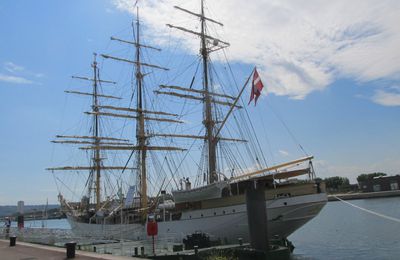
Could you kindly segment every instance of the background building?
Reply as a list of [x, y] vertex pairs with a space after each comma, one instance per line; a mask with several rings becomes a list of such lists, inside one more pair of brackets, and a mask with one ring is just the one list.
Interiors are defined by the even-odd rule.
[[367, 192], [388, 191], [393, 190], [399, 190], [400, 184], [400, 175], [395, 175], [397, 176], [387, 176], [377, 177], [365, 180], [359, 182], [359, 186], [362, 192]]

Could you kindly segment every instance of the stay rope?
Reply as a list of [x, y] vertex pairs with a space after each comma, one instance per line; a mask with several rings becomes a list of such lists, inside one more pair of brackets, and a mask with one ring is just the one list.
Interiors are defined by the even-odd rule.
[[400, 223], [400, 219], [393, 217], [388, 216], [377, 212], [375, 212], [371, 210], [366, 209], [351, 203], [343, 200], [338, 197], [333, 195], [333, 197], [334, 197], [338, 200], [351, 206], [366, 212], [382, 218], [390, 220], [396, 222]]

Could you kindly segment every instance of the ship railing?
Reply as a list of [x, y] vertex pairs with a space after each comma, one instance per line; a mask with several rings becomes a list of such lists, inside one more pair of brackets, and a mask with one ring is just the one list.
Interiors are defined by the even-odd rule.
[[[110, 254], [120, 256], [134, 256], [135, 254], [139, 255], [143, 254], [148, 255], [153, 255], [153, 246], [152, 239], [150, 238], [148, 239], [134, 241], [132, 240], [122, 240], [118, 242], [110, 243], [106, 243], [96, 244], [81, 246], [81, 250], [83, 250], [100, 253], [106, 254]], [[155, 245], [154, 243], [155, 254], [158, 255], [164, 254], [172, 252], [174, 247], [177, 243], [174, 242], [174, 237], [171, 233], [171, 236], [165, 237], [155, 237]]]
[[[41, 228], [20, 228], [12, 227], [9, 232], [9, 236], [17, 236], [19, 242], [21, 241], [33, 243], [37, 243], [51, 245], [56, 245], [56, 243], [61, 243], [64, 241], [69, 241], [74, 238], [74, 237], [71, 231], [66, 229]], [[1, 228], [0, 231], [2, 238], [5, 238], [6, 230], [5, 228]]]

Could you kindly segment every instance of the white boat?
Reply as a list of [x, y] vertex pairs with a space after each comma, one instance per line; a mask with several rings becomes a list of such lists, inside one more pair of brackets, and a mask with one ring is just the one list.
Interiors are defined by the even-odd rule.
[[[92, 65], [94, 77], [76, 77], [93, 83], [93, 91], [89, 93], [71, 91], [67, 93], [84, 95], [92, 97], [92, 111], [86, 113], [94, 118], [91, 135], [59, 135], [57, 143], [86, 144], [90, 146], [80, 148], [91, 153], [90, 166], [69, 166], [48, 168], [52, 171], [84, 171], [89, 173], [85, 186], [86, 191], [79, 202], [67, 198], [60, 192], [59, 199], [62, 207], [74, 232], [79, 235], [107, 239], [127, 239], [135, 241], [141, 241], [150, 239], [147, 233], [148, 216], [154, 216], [158, 226], [158, 237], [180, 244], [186, 237], [199, 232], [207, 235], [210, 239], [224, 243], [236, 243], [238, 238], [248, 241], [249, 236], [245, 198], [245, 187], [249, 181], [262, 180], [266, 183], [265, 190], [269, 236], [283, 238], [287, 237], [318, 214], [327, 201], [324, 184], [316, 181], [311, 156], [269, 167], [261, 163], [262, 147], [255, 145], [239, 151], [239, 157], [251, 157], [257, 166], [255, 170], [246, 170], [238, 164], [237, 160], [231, 158], [232, 150], [226, 158], [232, 167], [224, 170], [221, 161], [223, 149], [217, 147], [223, 142], [235, 142], [246, 146], [246, 140], [222, 136], [225, 124], [238, 109], [243, 107], [239, 105], [240, 98], [251, 76], [247, 80], [240, 92], [233, 96], [216, 92], [209, 75], [210, 53], [229, 47], [228, 43], [207, 34], [207, 21], [218, 25], [222, 24], [205, 16], [202, 0], [200, 14], [178, 7], [175, 8], [200, 18], [200, 33], [179, 26], [167, 25], [170, 27], [199, 37], [201, 47], [199, 64], [203, 68], [201, 89], [180, 87], [173, 85], [161, 85], [153, 92], [160, 96], [169, 96], [197, 101], [203, 105], [202, 119], [204, 130], [203, 135], [195, 135], [171, 133], [155, 133], [148, 130], [149, 122], [170, 124], [183, 123], [178, 115], [164, 110], [152, 110], [145, 106], [143, 85], [145, 76], [153, 73], [142, 69], [166, 70], [166, 68], [141, 61], [142, 49], [160, 50], [140, 42], [140, 30], [138, 17], [135, 28], [135, 42], [119, 39], [112, 36], [112, 40], [133, 45], [136, 49], [136, 61], [109, 55], [101, 55], [106, 59], [110, 59], [133, 64], [135, 68], [135, 90], [136, 104], [132, 107], [119, 107], [101, 104], [100, 99], [119, 99], [116, 97], [100, 93], [100, 84], [114, 84], [114, 82], [100, 79], [96, 58]], [[190, 149], [166, 145], [153, 145], [152, 138], [186, 138], [200, 141], [203, 146], [200, 159], [204, 167], [199, 166], [203, 181], [192, 186], [188, 178], [181, 178], [181, 186], [169, 187], [167, 183], [176, 182], [174, 174], [169, 180], [160, 181], [160, 177], [154, 177], [159, 185], [149, 192], [148, 181], [148, 167], [155, 167], [149, 163], [149, 152], [163, 151], [165, 157]], [[128, 139], [100, 135], [101, 117], [118, 117], [136, 121], [135, 145]], [[117, 193], [107, 194], [102, 184], [108, 176], [104, 177], [105, 171], [118, 171], [123, 172], [129, 170], [137, 175], [136, 183], [127, 183], [128, 190], [124, 194], [120, 180]], [[105, 151], [131, 151], [127, 164], [119, 166], [105, 166]], [[127, 167], [130, 157], [135, 158], [134, 166]], [[225, 111], [217, 109], [219, 105], [226, 107]], [[296, 179], [299, 175], [308, 178], [300, 180]], [[180, 166], [176, 166], [174, 170], [178, 172]], [[117, 114], [122, 111], [130, 114]], [[244, 121], [239, 126], [246, 126]]]
[[[167, 239], [172, 242], [179, 243], [189, 235], [196, 233], [201, 233], [208, 234], [212, 240], [224, 241], [224, 243], [237, 243], [239, 238], [248, 241], [248, 230], [246, 204], [242, 203], [235, 205], [213, 208], [202, 209], [183, 212], [180, 220], [171, 221], [169, 215], [166, 222], [161, 217], [158, 222], [158, 235], [159, 239]], [[269, 233], [270, 238], [280, 237], [281, 238], [286, 238], [291, 234], [317, 215], [326, 203], [326, 195], [323, 193], [281, 198], [266, 201]], [[151, 239], [146, 232], [146, 226], [142, 224], [95, 224], [81, 223], [69, 215], [68, 220], [72, 229], [77, 235], [94, 237], [106, 239], [119, 239], [122, 237], [129, 240], [140, 241]]]

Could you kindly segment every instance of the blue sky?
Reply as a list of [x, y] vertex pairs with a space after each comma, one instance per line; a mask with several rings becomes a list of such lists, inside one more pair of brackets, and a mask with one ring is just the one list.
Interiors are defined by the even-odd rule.
[[[266, 129], [258, 135], [270, 147], [265, 147], [266, 158], [272, 163], [299, 157], [297, 142], [316, 158], [317, 175], [323, 177], [335, 175], [348, 176], [353, 183], [357, 174], [374, 171], [382, 171], [392, 174], [400, 174], [400, 55], [398, 47], [400, 33], [398, 28], [400, 13], [399, 4], [394, 1], [354, 1], [354, 13], [343, 7], [345, 2], [337, 1], [329, 7], [306, 5], [299, 8], [294, 1], [271, 2], [268, 6], [262, 1], [254, 1], [254, 7], [246, 9], [225, 1], [214, 4], [210, 0], [207, 6], [213, 17], [222, 19], [226, 26], [221, 34], [231, 42], [232, 63], [243, 71], [237, 75], [239, 82], [243, 82], [245, 76], [255, 63], [259, 68], [266, 90], [256, 107], [250, 107], [250, 113], [263, 119], [254, 125], [259, 129]], [[21, 199], [29, 203], [44, 203], [47, 198], [55, 203], [57, 194], [52, 176], [43, 169], [54, 165], [54, 145], [48, 142], [73, 120], [73, 114], [79, 113], [84, 105], [80, 103], [75, 107], [65, 106], [70, 101], [62, 91], [74, 86], [71, 75], [86, 75], [94, 52], [102, 52], [110, 47], [109, 36], [129, 31], [131, 20], [126, 1], [98, 0], [55, 1], [45, 0], [31, 1], [7, 0], [0, 3], [0, 95], [1, 126], [0, 131], [0, 204], [14, 204]], [[154, 5], [154, 1], [147, 1], [143, 7], [143, 19], [149, 31], [146, 41], [163, 46], [163, 37], [170, 32], [160, 27], [171, 15], [163, 9], [176, 4], [181, 4], [188, 9], [197, 10], [197, 1], [164, 1], [159, 5]], [[198, 51], [197, 42], [183, 40], [182, 34], [172, 34], [172, 38], [188, 44], [181, 52], [193, 54]], [[238, 9], [245, 15], [250, 11], [254, 19], [236, 24]], [[274, 113], [279, 114], [295, 137], [294, 142]], [[177, 23], [186, 23], [189, 17], [173, 16]], [[314, 8], [320, 8], [316, 16], [311, 16]], [[157, 61], [162, 64], [163, 60], [161, 55]], [[291, 17], [292, 10], [299, 10]], [[246, 25], [253, 28], [252, 34]], [[267, 20], [265, 13], [270, 14]]]

